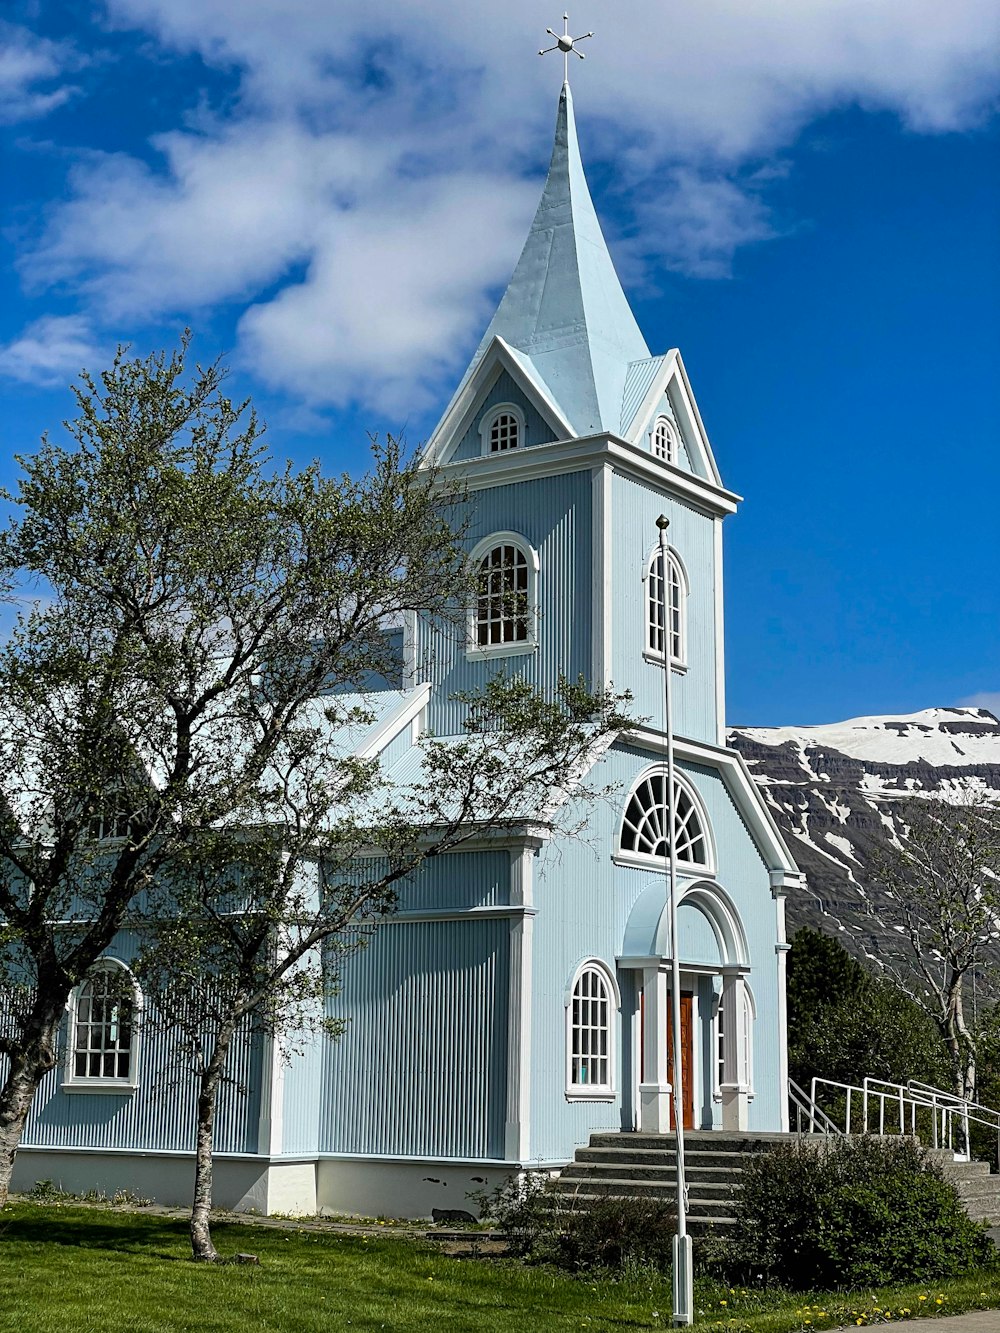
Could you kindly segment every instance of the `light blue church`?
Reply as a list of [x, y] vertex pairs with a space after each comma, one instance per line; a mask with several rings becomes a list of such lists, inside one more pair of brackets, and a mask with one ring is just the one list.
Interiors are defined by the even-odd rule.
[[[356, 748], [402, 782], [415, 765], [415, 739], [424, 727], [443, 737], [462, 731], [456, 691], [480, 685], [501, 665], [551, 692], [561, 673], [633, 691], [636, 714], [651, 719], [604, 751], [593, 778], [616, 794], [592, 806], [586, 837], [557, 840], [541, 825], [430, 861], [405, 889], [398, 911], [346, 965], [333, 1012], [349, 1020], [339, 1042], [319, 1041], [289, 1061], [269, 1042], [247, 1050], [220, 1112], [217, 1202], [259, 1210], [427, 1216], [433, 1207], [468, 1208], [467, 1194], [524, 1167], [559, 1168], [595, 1130], [667, 1132], [672, 1114], [667, 1052], [669, 941], [664, 865], [666, 838], [664, 665], [671, 669], [678, 780], [676, 808], [685, 1126], [698, 1129], [787, 1130], [784, 895], [799, 874], [739, 755], [724, 745], [722, 522], [739, 501], [723, 484], [678, 350], [651, 356], [616, 275], [584, 177], [568, 85], [563, 87], [548, 178], [523, 252], [490, 326], [426, 448], [426, 461], [462, 475], [474, 502], [470, 548], [482, 589], [461, 643], [415, 618], [399, 636], [399, 678], [374, 698], [372, 723]], [[75, 997], [68, 1020], [66, 1067], [45, 1079], [18, 1162], [18, 1183], [51, 1177], [69, 1188], [126, 1186], [169, 1203], [190, 1198], [193, 1086], [170, 1079], [163, 1036], [99, 1023], [101, 971]], [[656, 517], [669, 517], [669, 556], [658, 554]], [[125, 938], [107, 969], [128, 960]]]

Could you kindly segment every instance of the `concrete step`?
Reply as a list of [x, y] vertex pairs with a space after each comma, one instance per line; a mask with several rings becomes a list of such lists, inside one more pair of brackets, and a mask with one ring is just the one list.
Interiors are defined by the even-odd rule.
[[[625, 1161], [672, 1164], [677, 1160], [674, 1148], [638, 1148], [629, 1146], [607, 1147], [577, 1148], [576, 1161]], [[709, 1148], [688, 1148], [685, 1153], [685, 1161], [688, 1166], [711, 1166], [739, 1170], [748, 1162], [755, 1159], [759, 1154], [730, 1151], [717, 1152]]]
[[959, 1197], [965, 1201], [979, 1198], [1000, 1199], [1000, 1176], [991, 1176], [987, 1175], [953, 1182]]
[[[667, 1183], [659, 1184], [646, 1180], [639, 1181], [626, 1179], [616, 1180], [600, 1180], [592, 1178], [580, 1181], [558, 1181], [553, 1192], [561, 1198], [566, 1197], [579, 1199], [593, 1197], [644, 1198], [659, 1199], [671, 1205], [675, 1198], [673, 1185]], [[729, 1196], [703, 1197], [700, 1192], [689, 1195], [689, 1207], [691, 1211], [708, 1216], [727, 1213], [732, 1209]]]
[[[735, 1225], [735, 1218], [723, 1212], [713, 1211], [709, 1213], [698, 1207], [696, 1201], [691, 1200], [691, 1209], [687, 1217], [687, 1228], [692, 1235], [700, 1235], [713, 1230], [723, 1231]], [[582, 1193], [574, 1196], [566, 1196], [566, 1203], [559, 1201], [559, 1212], [562, 1217], [580, 1211], [609, 1196]]]
[[[707, 1148], [716, 1153], [751, 1153], [770, 1150], [778, 1144], [796, 1141], [797, 1135], [780, 1133], [747, 1135], [714, 1131], [688, 1131], [685, 1135], [685, 1144], [689, 1153]], [[635, 1132], [601, 1132], [591, 1134], [589, 1144], [590, 1148], [604, 1148], [627, 1147], [631, 1149], [664, 1150], [673, 1151], [675, 1144], [674, 1134], [661, 1135]]]
[[[580, 1190], [600, 1189], [604, 1190], [612, 1186], [648, 1185], [654, 1187], [656, 1192], [672, 1199], [675, 1195], [676, 1183], [673, 1175], [660, 1177], [650, 1176], [633, 1177], [624, 1172], [613, 1175], [582, 1174], [570, 1176], [565, 1171], [560, 1178], [558, 1189], [560, 1195]], [[689, 1192], [705, 1199], [728, 1201], [733, 1197], [735, 1185], [727, 1182], [693, 1182], [689, 1183]]]
[[[673, 1186], [676, 1180], [676, 1173], [673, 1166], [659, 1166], [630, 1163], [574, 1163], [565, 1167], [560, 1176], [561, 1180], [603, 1179], [608, 1180], [622, 1178], [653, 1181]], [[686, 1177], [689, 1188], [697, 1186], [699, 1193], [713, 1194], [721, 1190], [728, 1193], [738, 1184], [739, 1173], [717, 1169], [689, 1169]]]
[[947, 1178], [956, 1182], [990, 1175], [990, 1166], [988, 1162], [984, 1161], [956, 1162], [943, 1162], [942, 1167], [943, 1173]]

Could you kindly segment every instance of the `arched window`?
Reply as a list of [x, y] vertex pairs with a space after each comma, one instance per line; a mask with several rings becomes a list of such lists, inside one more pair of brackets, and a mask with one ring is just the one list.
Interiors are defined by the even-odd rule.
[[[661, 865], [668, 854], [667, 775], [665, 769], [657, 768], [645, 774], [634, 787], [626, 804], [620, 836], [620, 851], [626, 856], [655, 862]], [[708, 869], [712, 867], [712, 851], [706, 819], [692, 790], [675, 773], [673, 826], [678, 864]]]
[[470, 633], [470, 650], [495, 656], [532, 650], [535, 640], [535, 615], [538, 560], [532, 548], [514, 533], [498, 533], [480, 543], [472, 553], [477, 589]]
[[522, 445], [524, 436], [524, 414], [516, 404], [500, 404], [485, 414], [480, 424], [480, 432], [483, 443], [483, 453], [490, 454], [506, 452]]
[[136, 1080], [136, 1020], [140, 998], [132, 973], [114, 958], [98, 962], [76, 990], [71, 1000], [71, 1015], [66, 1086], [133, 1087]]
[[614, 1017], [617, 1007], [617, 998], [613, 981], [603, 965], [592, 961], [582, 965], [575, 976], [567, 1008], [567, 1097], [606, 1097], [614, 1095]]
[[661, 659], [668, 644], [672, 666], [683, 666], [686, 661], [686, 602], [688, 590], [687, 577], [679, 558], [674, 551], [668, 549], [666, 556], [666, 571], [658, 548], [651, 557], [647, 571], [647, 614], [646, 653]]
[[677, 463], [677, 438], [673, 427], [666, 417], [659, 417], [654, 424], [652, 435], [652, 451], [655, 456], [671, 463]]

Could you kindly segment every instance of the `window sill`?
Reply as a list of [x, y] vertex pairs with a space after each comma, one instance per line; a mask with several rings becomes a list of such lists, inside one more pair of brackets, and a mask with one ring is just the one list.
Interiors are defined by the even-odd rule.
[[74, 1094], [80, 1093], [85, 1094], [115, 1095], [129, 1096], [137, 1092], [137, 1083], [118, 1080], [101, 1080], [95, 1079], [84, 1081], [63, 1081], [60, 1086], [62, 1092]]
[[487, 645], [483, 646], [475, 645], [467, 647], [466, 656], [469, 661], [486, 660], [503, 657], [524, 656], [532, 654], [537, 651], [538, 645], [534, 640], [504, 644]]
[[574, 1089], [565, 1093], [565, 1099], [569, 1102], [599, 1102], [612, 1103], [617, 1101], [618, 1095], [613, 1089], [595, 1089], [591, 1091], [579, 1089]]
[[[652, 652], [648, 650], [644, 650], [642, 655], [644, 661], [658, 667], [662, 668], [664, 660], [663, 655]], [[676, 674], [683, 675], [687, 674], [688, 668], [688, 663], [674, 658], [671, 662], [671, 669]]]
[[[614, 864], [663, 874], [667, 863], [667, 858], [663, 856], [654, 857], [644, 856], [618, 851], [611, 856]], [[714, 878], [714, 871], [709, 865], [678, 860], [677, 871], [679, 875], [702, 878]]]

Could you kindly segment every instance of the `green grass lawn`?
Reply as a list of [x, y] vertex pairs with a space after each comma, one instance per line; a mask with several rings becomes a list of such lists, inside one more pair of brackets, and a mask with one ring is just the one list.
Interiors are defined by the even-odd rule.
[[[220, 1252], [249, 1251], [260, 1256], [261, 1266], [204, 1266], [191, 1263], [184, 1221], [108, 1209], [20, 1202], [0, 1213], [0, 1330], [21, 1333], [146, 1333], [168, 1331], [329, 1333], [333, 1330], [509, 1330], [670, 1328], [670, 1283], [633, 1277], [619, 1282], [593, 1282], [505, 1261], [448, 1258], [427, 1244], [390, 1236], [371, 1238], [270, 1229], [220, 1222], [214, 1230]], [[1000, 1306], [1000, 1272], [989, 1272], [938, 1286], [809, 1299], [780, 1293], [746, 1293], [698, 1283], [699, 1329], [762, 1333], [829, 1328], [846, 1321], [883, 1322], [874, 1310], [891, 1308], [894, 1323], [902, 1310], [944, 1312]]]

